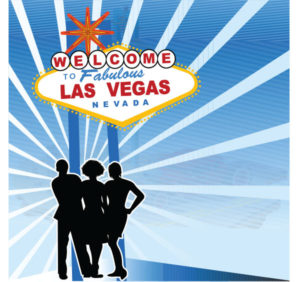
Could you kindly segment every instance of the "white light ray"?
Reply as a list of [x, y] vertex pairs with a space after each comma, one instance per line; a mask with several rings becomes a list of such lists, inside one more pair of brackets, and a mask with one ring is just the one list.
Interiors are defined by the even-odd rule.
[[130, 140], [135, 133], [149, 120], [147, 119], [146, 118], [146, 122], [141, 123], [136, 126], [131, 130], [130, 131], [120, 142], [119, 145], [119, 149], [126, 143]]
[[107, 146], [108, 144], [108, 140], [106, 140], [98, 155], [97, 158], [98, 160], [100, 158], [104, 150]]
[[182, 224], [192, 226], [198, 226], [199, 224], [199, 222], [190, 218], [186, 217], [187, 216], [182, 216], [178, 214], [171, 212], [167, 211], [163, 209], [148, 205], [143, 203], [141, 206], [142, 208], [151, 212], [159, 215], [169, 219], [175, 222], [179, 222]]
[[163, 132], [158, 135], [137, 149], [126, 156], [120, 161], [123, 163], [138, 154], [144, 151], [179, 131], [183, 129], [206, 116], [238, 98], [280, 74], [289, 69], [289, 51], [288, 51], [265, 66], [220, 95], [208, 103]]
[[[183, 261], [188, 259], [187, 255], [182, 252], [179, 250], [172, 244], [171, 243], [160, 236], [158, 235], [149, 228], [143, 224], [139, 222], [131, 217], [129, 217], [129, 221], [135, 225], [153, 239], [161, 246], [165, 248], [176, 257], [181, 260]], [[126, 239], [126, 243], [128, 239], [128, 237], [127, 236]], [[144, 205], [145, 204], [141, 205], [144, 206]]]
[[51, 200], [54, 200], [54, 197], [52, 196], [50, 197], [49, 197], [45, 199], [29, 205], [14, 211], [9, 213], [9, 219], [11, 219], [30, 210], [47, 202]]
[[104, 165], [107, 163], [109, 158], [107, 157], [106, 157], [103, 162], [103, 166]]
[[43, 151], [47, 154], [54, 160], [56, 161], [56, 159], [49, 151], [46, 147], [41, 144], [39, 140], [34, 137], [17, 119], [10, 113], [9, 114], [9, 121], [16, 127], [25, 135], [34, 143]]
[[86, 160], [87, 148], [88, 139], [89, 125], [89, 120], [91, 119], [87, 118], [86, 117], [86, 122], [85, 133], [85, 137], [84, 152], [84, 157], [83, 155], [84, 161]]
[[198, 231], [202, 229], [207, 231], [210, 230], [210, 232], [220, 232], [220, 228], [219, 227], [215, 227], [208, 223], [202, 222], [198, 220], [190, 218], [189, 215], [181, 215], [178, 213], [171, 212], [164, 209], [142, 203], [141, 208], [158, 215], [166, 218], [177, 224], [184, 225], [191, 229], [191, 232], [195, 232], [192, 230], [198, 230]]
[[101, 13], [102, 4], [102, 0], [93, 0], [92, 15], [92, 21], [95, 21], [100, 17]]
[[13, 6], [21, 26], [27, 42], [31, 52], [36, 65], [39, 72], [43, 71], [44, 67], [37, 47], [36, 42], [33, 35], [30, 24], [27, 17], [23, 3], [21, 0], [11, 0], [11, 2]]
[[[104, 171], [104, 174], [100, 176], [100, 180], [104, 183], [109, 180], [109, 177], [107, 169]], [[104, 162], [103, 163], [104, 165]]]
[[52, 249], [52, 251], [51, 251], [46, 263], [42, 272], [44, 273], [45, 272], [49, 272], [50, 269], [55, 256], [57, 252], [57, 244], [55, 244]]
[[172, 38], [189, 10], [194, 2], [194, 0], [181, 0], [173, 16], [163, 34], [155, 50], [157, 52], [159, 52], [167, 47]]
[[143, 4], [143, 0], [133, 0], [133, 1], [130, 12], [126, 27], [123, 37], [122, 43], [129, 45], [136, 25], [137, 20], [139, 16], [141, 8]]
[[[66, 132], [63, 125], [59, 112], [57, 107], [52, 107], [53, 110], [55, 114], [57, 121], [62, 132], [62, 134], [66, 143], [67, 147], [69, 147], [68, 136], [67, 138]], [[67, 159], [66, 155], [63, 153], [61, 149], [60, 150], [60, 151], [66, 159]]]
[[61, 34], [62, 31], [66, 31], [66, 23], [65, 16], [64, 1], [62, 0], [54, 0], [55, 9], [57, 21], [58, 28], [60, 41], [61, 48], [62, 52], [65, 52], [67, 48], [67, 37]]
[[[21, 0], [11, 0], [12, 3], [17, 16], [19, 21], [25, 37], [33, 58], [39, 73], [44, 71], [45, 69], [42, 62], [32, 31], [25, 9]], [[60, 128], [65, 139], [66, 141], [66, 135], [65, 130], [63, 126], [62, 121], [57, 108], [53, 106], [53, 110]]]
[[22, 230], [12, 238], [9, 241], [9, 247], [11, 247], [27, 234], [29, 232], [51, 213], [57, 207], [55, 206], [48, 210], [25, 228]]
[[12, 174], [17, 175], [30, 177], [42, 179], [47, 179], [52, 180], [52, 178], [51, 177], [40, 174], [33, 173], [21, 170], [10, 168], [9, 169], [9, 174]]
[[263, 144], [281, 140], [289, 138], [289, 124], [287, 123], [247, 135], [227, 141], [213, 145], [203, 148], [184, 154], [147, 165], [130, 170], [124, 173], [124, 175], [127, 175], [140, 172], [162, 167], [168, 166], [180, 163], [203, 158], [233, 151], [247, 148]]
[[189, 67], [193, 70], [197, 71], [211, 59], [230, 39], [250, 20], [269, 0], [259, 0], [261, 1], [253, 0], [248, 0], [242, 7], [233, 17], [222, 29], [215, 37], [196, 58]]
[[[96, 21], [101, 15], [102, 1], [103, 0], [93, 0], [92, 15], [92, 21]], [[91, 45], [91, 49], [92, 51], [97, 49], [98, 46], [92, 41]], [[97, 38], [100, 36], [96, 36]]]
[[[54, 0], [55, 9], [59, 34], [61, 49], [64, 53], [66, 51], [67, 47], [67, 37], [61, 34], [62, 31], [66, 31], [66, 23], [65, 16], [64, 1], [62, 0]], [[60, 116], [57, 108], [53, 106], [53, 110], [56, 116], [60, 128], [65, 141], [67, 145], [68, 148], [69, 146], [69, 141], [64, 127]]]
[[15, 73], [13, 69], [9, 65], [9, 77], [11, 81], [12, 81], [19, 93], [25, 101], [28, 106], [32, 112], [44, 129], [61, 154], [66, 158], [66, 157], [61, 148], [52, 134], [49, 128], [42, 117], [29, 96], [18, 78]]
[[99, 122], [96, 134], [92, 148], [90, 156], [91, 159], [93, 157], [94, 153], [99, 137], [103, 124], [102, 123], [100, 124]]
[[142, 260], [146, 260], [146, 256], [143, 253], [130, 238], [130, 237], [127, 236], [126, 239], [126, 244], [128, 244], [133, 250], [137, 255], [138, 259]]
[[56, 172], [52, 167], [36, 158], [29, 154], [12, 145], [13, 144], [9, 144], [9, 150], [17, 154], [34, 162], [42, 166], [47, 168], [52, 171]]
[[215, 195], [235, 197], [260, 198], [265, 199], [270, 199], [289, 200], [289, 186], [279, 185], [275, 186], [267, 185], [141, 185], [142, 190], [157, 191], [169, 192], [174, 193], [190, 193], [194, 194]]
[[67, 260], [67, 265], [70, 267], [72, 267], [72, 244], [68, 244], [67, 258], [66, 262]]
[[44, 187], [46, 188], [40, 188], [18, 189], [12, 189], [14, 190], [10, 189], [9, 192], [9, 196], [12, 196], [17, 195], [30, 193], [41, 192], [51, 190], [49, 187]]
[[53, 222], [48, 228], [46, 231], [40, 238], [27, 255], [15, 270], [11, 276], [11, 279], [17, 279], [22, 273], [28, 264], [39, 249], [42, 244], [45, 240], [48, 235], [55, 225], [55, 222]]

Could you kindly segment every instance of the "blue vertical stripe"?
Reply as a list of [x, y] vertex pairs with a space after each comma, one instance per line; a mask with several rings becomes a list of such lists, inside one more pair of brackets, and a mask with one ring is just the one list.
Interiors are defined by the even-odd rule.
[[[70, 172], [80, 174], [80, 156], [79, 127], [79, 123], [78, 116], [73, 113], [69, 112], [68, 118], [69, 124], [69, 156], [70, 168]], [[75, 281], [83, 281], [79, 268], [76, 255], [75, 253], [73, 243], [72, 245], [72, 280]]]
[[[78, 116], [71, 112], [68, 113], [69, 136], [69, 154], [70, 172], [72, 172], [80, 175], [80, 149], [79, 126], [79, 121]], [[72, 245], [72, 281], [83, 281], [83, 279], [80, 272], [78, 263], [73, 244]], [[67, 36], [67, 48], [72, 44], [74, 40], [74, 36]], [[76, 25], [71, 22], [67, 22], [67, 30], [74, 30]]]

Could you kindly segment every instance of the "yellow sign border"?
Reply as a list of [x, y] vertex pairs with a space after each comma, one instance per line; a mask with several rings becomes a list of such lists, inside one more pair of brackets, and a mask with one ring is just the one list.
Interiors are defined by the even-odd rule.
[[[53, 73], [57, 72], [56, 70], [52, 70], [42, 75], [36, 80], [35, 85], [35, 93], [42, 99], [62, 106], [79, 112], [95, 118], [97, 118], [121, 127], [125, 127], [160, 110], [192, 94], [197, 90], [198, 86], [198, 81], [195, 75], [191, 72], [183, 68], [174, 65], [172, 68], [185, 72], [192, 76], [194, 80], [194, 87], [189, 91], [177, 97], [155, 107], [124, 121], [115, 120], [115, 119], [83, 109], [76, 106], [71, 105], [67, 103], [47, 97], [43, 95], [39, 92], [38, 85], [41, 79]], [[105, 53], [118, 48], [126, 51], [131, 49], [129, 49], [120, 45], [117, 45], [104, 50]]]

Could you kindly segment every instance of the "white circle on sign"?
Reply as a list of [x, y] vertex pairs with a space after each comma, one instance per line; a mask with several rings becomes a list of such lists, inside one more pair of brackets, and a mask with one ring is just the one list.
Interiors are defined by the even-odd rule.
[[118, 50], [114, 50], [110, 52], [109, 52], [107, 56], [107, 65], [111, 68], [116, 69], [120, 67], [123, 64], [124, 60], [123, 54], [119, 51]]
[[83, 69], [88, 63], [88, 58], [86, 54], [82, 51], [75, 51], [71, 56], [71, 64], [73, 68], [78, 69]]
[[53, 68], [59, 71], [62, 71], [68, 68], [70, 64], [70, 60], [69, 56], [65, 53], [61, 52], [57, 52], [59, 53], [54, 54], [51, 59], [51, 64]]
[[90, 66], [96, 69], [100, 69], [104, 67], [106, 63], [106, 56], [103, 51], [98, 50], [94, 50], [89, 56], [89, 62]]
[[146, 68], [150, 68], [154, 67], [157, 63], [158, 57], [157, 59], [157, 55], [155, 51], [150, 49], [146, 49], [148, 50], [144, 50], [141, 55], [141, 64]]
[[140, 56], [138, 52], [134, 50], [128, 50], [124, 55], [124, 63], [126, 66], [127, 67], [133, 69], [131, 68], [136, 68], [140, 63]]
[[161, 51], [158, 56], [158, 61], [159, 65], [163, 68], [169, 68], [173, 66], [176, 60], [175, 54], [171, 51], [166, 49]]

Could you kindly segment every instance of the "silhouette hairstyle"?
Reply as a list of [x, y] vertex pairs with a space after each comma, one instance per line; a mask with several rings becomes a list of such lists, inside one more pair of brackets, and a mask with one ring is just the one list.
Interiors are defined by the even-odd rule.
[[83, 174], [89, 177], [97, 177], [103, 174], [104, 170], [104, 168], [102, 164], [98, 161], [94, 160], [89, 160], [82, 166], [82, 170]]
[[121, 165], [117, 162], [115, 162], [111, 163], [108, 167], [109, 175], [114, 179], [120, 177], [122, 173], [122, 169]]
[[69, 166], [67, 161], [63, 159], [61, 159], [57, 161], [56, 164], [56, 170], [61, 173], [67, 173], [68, 169], [68, 165]]

